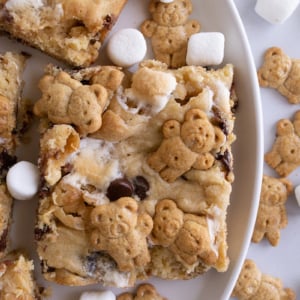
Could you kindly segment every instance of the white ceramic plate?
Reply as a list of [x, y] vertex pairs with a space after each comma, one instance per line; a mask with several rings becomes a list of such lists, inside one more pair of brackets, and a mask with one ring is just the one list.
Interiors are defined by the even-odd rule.
[[[227, 272], [219, 273], [212, 271], [195, 279], [187, 281], [164, 281], [152, 278], [150, 282], [154, 283], [161, 294], [171, 300], [197, 300], [201, 299], [218, 300], [228, 299], [237, 277], [248, 248], [257, 210], [262, 172], [262, 161], [263, 157], [262, 142], [262, 120], [259, 95], [255, 68], [242, 24], [232, 0], [193, 0], [194, 9], [191, 18], [197, 18], [202, 26], [202, 31], [221, 31], [225, 36], [225, 56], [224, 63], [233, 63], [235, 67], [235, 83], [240, 102], [238, 108], [235, 132], [237, 136], [237, 140], [234, 145], [234, 165], [236, 178], [233, 191], [231, 203], [228, 213], [228, 235], [230, 266]], [[14, 248], [26, 248], [36, 261], [36, 276], [39, 283], [52, 288], [52, 299], [77, 300], [82, 291], [104, 289], [100, 286], [78, 287], [74, 288], [64, 287], [44, 282], [41, 276], [33, 239], [33, 233], [37, 201], [21, 202], [16, 201], [14, 209], [14, 222], [11, 234]], [[11, 41], [4, 37], [0, 37], [0, 51], [18, 51], [23, 50], [32, 54], [25, 73], [25, 84], [24, 96], [34, 100], [39, 99], [40, 93], [37, 88], [37, 83], [43, 72], [43, 68], [48, 62], [59, 63], [37, 51]], [[114, 30], [126, 27], [133, 27], [138, 28], [142, 21], [148, 17], [148, 0], [129, 0]], [[19, 159], [36, 162], [38, 151], [38, 139], [32, 137], [29, 144], [22, 147], [19, 152]], [[37, 129], [33, 129], [31, 135], [36, 136]], [[103, 55], [101, 63], [105, 62], [107, 56]], [[150, 51], [147, 57], [151, 57]]]

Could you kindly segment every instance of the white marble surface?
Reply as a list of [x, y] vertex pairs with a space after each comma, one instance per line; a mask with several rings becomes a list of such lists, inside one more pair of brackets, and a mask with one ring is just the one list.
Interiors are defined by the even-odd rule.
[[[285, 286], [294, 289], [297, 295], [297, 299], [300, 299], [300, 253], [299, 249], [300, 245], [300, 209], [293, 193], [289, 198], [286, 205], [288, 217], [288, 224], [286, 228], [281, 231], [281, 238], [278, 246], [273, 247], [265, 240], [258, 244], [251, 243], [247, 257], [255, 260], [260, 269], [265, 273], [281, 278]], [[274, 25], [270, 24], [255, 13], [254, 8], [257, 0], [234, 0], [238, 9], [246, 30], [257, 68], [260, 67], [263, 60], [263, 55], [266, 49], [272, 46], [277, 46], [290, 56], [294, 58], [300, 58], [300, 4], [290, 18], [282, 24]], [[276, 91], [268, 88], [261, 88], [261, 93], [263, 113], [264, 133], [264, 152], [271, 150], [275, 135], [275, 126], [277, 121], [282, 118], [291, 118], [296, 111], [300, 109], [300, 104], [293, 105], [288, 103], [287, 100]], [[300, 184], [300, 167], [288, 176], [292, 183], [296, 186]], [[275, 177], [279, 176], [270, 168], [264, 163], [264, 173]]]

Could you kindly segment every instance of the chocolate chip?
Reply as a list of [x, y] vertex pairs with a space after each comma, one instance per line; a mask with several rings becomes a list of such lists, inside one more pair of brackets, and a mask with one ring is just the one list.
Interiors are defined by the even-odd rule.
[[147, 196], [147, 191], [149, 190], [150, 186], [148, 181], [142, 176], [136, 176], [133, 180], [134, 189], [134, 193], [142, 200], [146, 198]]
[[111, 201], [115, 201], [122, 197], [131, 197], [134, 189], [132, 183], [126, 178], [118, 178], [111, 182], [107, 190], [107, 196]]

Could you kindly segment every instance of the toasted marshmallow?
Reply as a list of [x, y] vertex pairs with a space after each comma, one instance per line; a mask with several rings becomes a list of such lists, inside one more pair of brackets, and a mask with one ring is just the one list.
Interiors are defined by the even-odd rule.
[[189, 40], [188, 43], [186, 60], [188, 65], [208, 66], [213, 65], [217, 65], [222, 63], [224, 56], [224, 50], [225, 38], [223, 34], [219, 32], [201, 32], [192, 35]]
[[127, 68], [133, 65], [142, 61], [146, 54], [147, 50], [146, 42], [144, 37], [142, 33], [138, 30], [133, 28], [125, 28], [127, 29], [122, 29], [118, 31], [112, 36], [108, 42], [107, 53], [111, 61], [118, 66]]
[[28, 200], [32, 198], [38, 191], [40, 179], [39, 171], [37, 167], [33, 164], [29, 162], [25, 161], [20, 161], [12, 167], [9, 170], [7, 174], [6, 181], [8, 190], [12, 197], [18, 200]]
[[175, 90], [177, 84], [176, 79], [172, 74], [148, 68], [141, 68], [133, 75], [131, 88], [127, 89], [125, 93], [128, 98], [136, 103], [138, 109], [143, 108], [148, 108], [151, 112], [155, 114], [161, 111], [165, 107], [169, 100], [173, 91]]
[[297, 7], [299, 3], [299, 0], [257, 0], [257, 2], [255, 8], [256, 13], [267, 21], [272, 24], [280, 24], [282, 23], [290, 17]]
[[116, 296], [110, 291], [96, 291], [94, 292], [86, 292], [82, 293], [79, 300], [116, 300]]

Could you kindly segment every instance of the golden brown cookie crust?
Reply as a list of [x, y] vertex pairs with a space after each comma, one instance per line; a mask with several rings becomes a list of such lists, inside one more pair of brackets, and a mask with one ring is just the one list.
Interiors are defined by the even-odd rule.
[[[72, 80], [85, 82], [84, 86], [101, 85], [107, 90], [107, 104], [102, 113], [102, 126], [91, 134], [80, 133], [75, 124], [54, 123], [50, 122], [48, 113], [41, 114], [41, 141], [40, 166], [43, 184], [41, 188], [36, 235], [39, 256], [42, 261], [44, 276], [49, 280], [69, 285], [82, 285], [99, 282], [105, 285], [123, 287], [133, 286], [137, 279], [146, 279], [151, 275], [169, 279], [184, 279], [193, 278], [211, 268], [222, 272], [228, 268], [226, 213], [230, 198], [233, 175], [231, 146], [235, 139], [233, 131], [235, 118], [231, 108], [235, 103], [230, 93], [233, 77], [233, 65], [227, 65], [218, 70], [207, 70], [201, 67], [185, 67], [171, 71], [164, 63], [156, 61], [144, 61], [135, 73], [146, 77], [129, 76], [119, 69], [108, 67], [96, 67], [68, 73]], [[178, 141], [172, 141], [168, 150], [171, 157], [180, 143], [189, 151], [181, 156], [183, 160], [189, 160], [191, 152], [195, 157], [188, 167], [176, 172], [171, 181], [165, 180], [158, 169], [152, 167], [151, 160], [174, 130]], [[53, 66], [48, 68], [44, 78], [59, 76], [61, 71]], [[162, 77], [167, 84], [154, 90], [148, 82], [158, 84]], [[197, 159], [201, 156], [212, 158], [205, 167]], [[167, 215], [162, 211], [165, 206], [170, 209]]]

